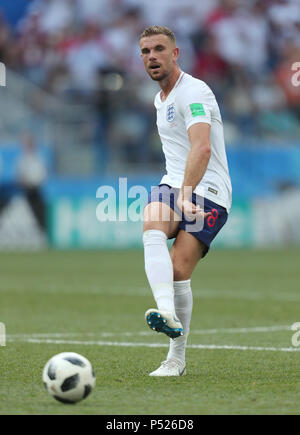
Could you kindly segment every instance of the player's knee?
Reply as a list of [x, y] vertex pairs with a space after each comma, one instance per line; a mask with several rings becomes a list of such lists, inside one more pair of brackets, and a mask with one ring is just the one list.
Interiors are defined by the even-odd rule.
[[164, 232], [168, 237], [174, 234], [178, 226], [178, 222], [174, 222], [170, 219], [170, 215], [172, 211], [169, 207], [162, 203], [151, 203], [146, 206], [144, 212], [144, 218], [143, 231], [154, 230], [159, 230]]
[[188, 260], [183, 259], [179, 261], [173, 259], [173, 273], [174, 281], [182, 281], [190, 279], [191, 271], [190, 269]]
[[143, 231], [144, 234], [146, 231], [155, 230], [161, 231], [165, 233], [166, 234], [168, 233], [168, 229], [166, 226], [159, 222], [144, 222]]
[[144, 233], [145, 231], [161, 229], [161, 225], [159, 217], [159, 210], [156, 204], [149, 204], [145, 207], [144, 214], [144, 222], [143, 229]]

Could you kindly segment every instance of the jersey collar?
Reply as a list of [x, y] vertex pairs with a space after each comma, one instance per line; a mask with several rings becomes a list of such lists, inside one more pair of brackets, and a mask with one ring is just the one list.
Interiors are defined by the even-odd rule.
[[162, 101], [161, 96], [161, 91], [159, 94], [160, 101], [161, 103], [165, 103], [169, 97], [173, 92], [179, 85], [182, 79], [185, 74], [186, 73], [182, 71], [179, 77], [171, 91], [168, 96], [164, 101]]

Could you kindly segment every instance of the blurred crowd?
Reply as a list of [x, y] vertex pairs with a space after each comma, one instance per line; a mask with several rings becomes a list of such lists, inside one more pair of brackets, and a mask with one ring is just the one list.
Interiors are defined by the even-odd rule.
[[[259, 137], [273, 140], [280, 137], [293, 140], [299, 137], [300, 99], [300, 88], [292, 80], [292, 65], [300, 61], [300, 0], [77, 0], [31, 0], [25, 15], [18, 23], [15, 29], [11, 29], [2, 17], [0, 21], [0, 59], [13, 69], [21, 73], [39, 86], [60, 97], [82, 99], [96, 105], [105, 127], [109, 115], [110, 93], [117, 90], [120, 99], [123, 91], [126, 97], [120, 104], [132, 117], [132, 123], [143, 135], [147, 129], [147, 121], [155, 91], [147, 89], [149, 85], [139, 54], [138, 38], [144, 27], [155, 24], [165, 25], [174, 30], [181, 53], [180, 62], [182, 69], [207, 82], [217, 96], [225, 122], [227, 136], [232, 141], [248, 138]], [[119, 117], [113, 134], [118, 135], [118, 125], [120, 130], [119, 139], [126, 137], [123, 132], [128, 128], [129, 142], [135, 139], [130, 136], [130, 118]], [[130, 99], [124, 90], [130, 89]]]

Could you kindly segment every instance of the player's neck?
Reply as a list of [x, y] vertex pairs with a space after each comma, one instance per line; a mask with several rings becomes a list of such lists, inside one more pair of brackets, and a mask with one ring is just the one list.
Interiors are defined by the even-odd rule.
[[159, 82], [159, 84], [162, 90], [160, 95], [162, 101], [165, 101], [170, 93], [174, 87], [180, 76], [182, 71], [181, 71], [179, 67], [178, 67], [176, 68], [175, 68], [171, 75]]

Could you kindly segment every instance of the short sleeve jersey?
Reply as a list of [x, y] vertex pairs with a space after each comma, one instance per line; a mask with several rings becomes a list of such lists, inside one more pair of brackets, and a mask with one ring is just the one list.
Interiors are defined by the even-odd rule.
[[166, 173], [162, 179], [160, 184], [167, 184], [173, 187], [181, 188], [184, 177], [186, 163], [191, 145], [188, 136], [188, 129], [193, 125], [199, 123], [208, 123], [211, 127], [210, 133], [211, 155], [206, 171], [202, 179], [194, 191], [197, 194], [203, 196], [224, 207], [230, 212], [232, 197], [232, 190], [228, 167], [224, 138], [222, 118], [215, 96], [206, 83], [182, 71], [172, 90], [165, 101], [161, 101], [160, 92], [156, 95], [154, 103], [157, 111], [157, 126], [166, 162]]

